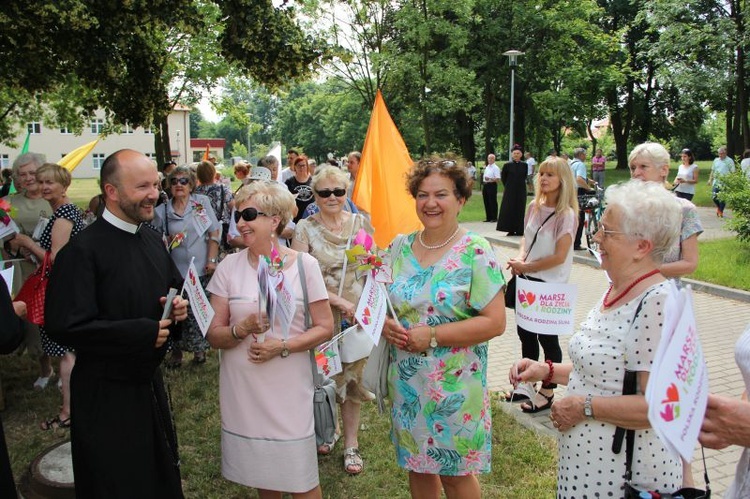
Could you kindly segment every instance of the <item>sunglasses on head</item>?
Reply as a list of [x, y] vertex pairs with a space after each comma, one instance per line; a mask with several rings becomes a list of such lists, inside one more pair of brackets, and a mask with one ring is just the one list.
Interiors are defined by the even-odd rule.
[[235, 211], [234, 215], [235, 223], [239, 222], [241, 217], [244, 221], [250, 222], [254, 220], [259, 216], [265, 216], [265, 213], [259, 211], [255, 208], [249, 207], [241, 211]]
[[190, 181], [189, 180], [188, 178], [181, 177], [179, 178], [172, 178], [170, 181], [171, 185], [176, 185], [178, 184], [183, 186], [188, 185]]
[[337, 188], [332, 190], [331, 189], [317, 190], [315, 191], [317, 195], [323, 198], [327, 198], [333, 195], [337, 197], [343, 197], [346, 193], [346, 189], [342, 188]]

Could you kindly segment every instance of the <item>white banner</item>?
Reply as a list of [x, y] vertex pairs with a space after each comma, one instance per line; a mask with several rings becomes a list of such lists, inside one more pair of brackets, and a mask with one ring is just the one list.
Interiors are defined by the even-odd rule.
[[575, 328], [574, 317], [574, 308], [577, 296], [577, 286], [572, 284], [533, 281], [518, 277], [516, 281], [516, 300], [515, 315], [517, 325], [528, 331], [539, 334], [552, 335], [565, 335], [572, 334]]
[[6, 269], [0, 271], [0, 273], [5, 281], [9, 294], [9, 295], [13, 296], [12, 289], [13, 280], [14, 274], [14, 266], [11, 266]]
[[183, 288], [187, 293], [191, 309], [198, 325], [205, 338], [210, 324], [215, 312], [211, 306], [201, 284], [193, 261], [191, 261], [186, 276]]
[[708, 383], [707, 371], [699, 338], [697, 332], [693, 306], [692, 292], [690, 288], [678, 290], [676, 285], [670, 280], [671, 292], [665, 305], [664, 320], [661, 339], [654, 358], [645, 395], [649, 410], [648, 415], [650, 424], [667, 449], [689, 462], [691, 461], [705, 413], [709, 388]]
[[387, 302], [386, 304], [387, 294], [383, 283], [377, 282], [372, 273], [368, 273], [366, 279], [362, 294], [355, 313], [355, 318], [376, 346], [379, 341], [386, 316]]

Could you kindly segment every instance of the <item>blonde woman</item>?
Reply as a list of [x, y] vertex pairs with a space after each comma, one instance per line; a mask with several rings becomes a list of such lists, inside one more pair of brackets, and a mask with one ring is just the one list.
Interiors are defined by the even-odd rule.
[[[575, 180], [571, 169], [563, 158], [550, 157], [541, 164], [535, 182], [535, 198], [526, 210], [524, 235], [520, 244], [518, 256], [508, 261], [507, 267], [515, 275], [522, 275], [533, 279], [547, 282], [564, 283], [568, 281], [572, 267], [573, 255], [573, 241], [576, 231], [578, 206]], [[538, 361], [540, 343], [546, 361], [557, 363], [562, 362], [562, 351], [560, 347], [558, 336], [536, 334], [517, 325], [517, 332], [522, 344], [522, 357]], [[525, 412], [534, 413], [551, 408], [556, 384], [549, 382], [543, 384], [533, 400], [524, 403], [521, 408]], [[505, 396], [508, 401], [518, 400], [510, 393]]]

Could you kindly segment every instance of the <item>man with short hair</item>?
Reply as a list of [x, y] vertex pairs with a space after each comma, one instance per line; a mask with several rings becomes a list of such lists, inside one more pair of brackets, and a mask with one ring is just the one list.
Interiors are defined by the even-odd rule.
[[483, 174], [483, 180], [482, 193], [485, 211], [486, 216], [484, 222], [497, 222], [498, 211], [497, 196], [497, 185], [501, 177], [500, 170], [495, 161], [496, 158], [494, 154], [489, 154], [487, 158], [487, 164], [484, 169]]
[[285, 183], [290, 178], [294, 177], [295, 173], [294, 166], [296, 161], [299, 156], [298, 150], [293, 149], [289, 149], [287, 152], [287, 166], [282, 171], [282, 176], [281, 181]]
[[76, 350], [77, 361], [71, 376], [72, 454], [77, 498], [182, 498], [177, 442], [170, 405], [165, 390], [160, 367], [167, 350], [166, 340], [177, 331], [174, 324], [187, 318], [187, 301], [178, 296], [172, 300], [168, 318], [162, 319], [169, 287], [180, 288], [181, 278], [158, 232], [147, 223], [153, 219], [159, 179], [155, 165], [141, 152], [125, 149], [111, 154], [102, 164], [100, 184], [106, 207], [101, 217], [67, 244], [57, 255], [48, 286], [45, 311], [46, 329], [49, 337]]
[[719, 199], [718, 195], [721, 189], [722, 185], [720, 177], [728, 174], [734, 171], [735, 165], [734, 161], [727, 155], [727, 149], [725, 145], [718, 148], [718, 157], [713, 161], [709, 178], [708, 183], [712, 188], [712, 198], [717, 208], [717, 216], [723, 218], [726, 203]]

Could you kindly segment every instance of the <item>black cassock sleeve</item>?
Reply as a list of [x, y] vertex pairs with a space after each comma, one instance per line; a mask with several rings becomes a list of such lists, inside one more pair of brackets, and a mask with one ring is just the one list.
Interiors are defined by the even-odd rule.
[[[142, 357], [149, 359], [153, 358], [162, 308], [158, 298], [166, 295], [168, 287], [173, 284], [176, 270], [167, 254], [162, 270], [151, 266], [153, 255], [146, 255], [152, 241], [135, 243], [123, 236], [121, 241], [118, 233], [106, 234], [107, 239], [90, 237], [87, 231], [95, 231], [98, 227], [92, 226], [66, 245], [58, 254], [52, 270], [45, 307], [45, 328], [48, 335], [55, 340], [82, 353], [106, 357]], [[164, 250], [157, 243], [156, 250]]]

